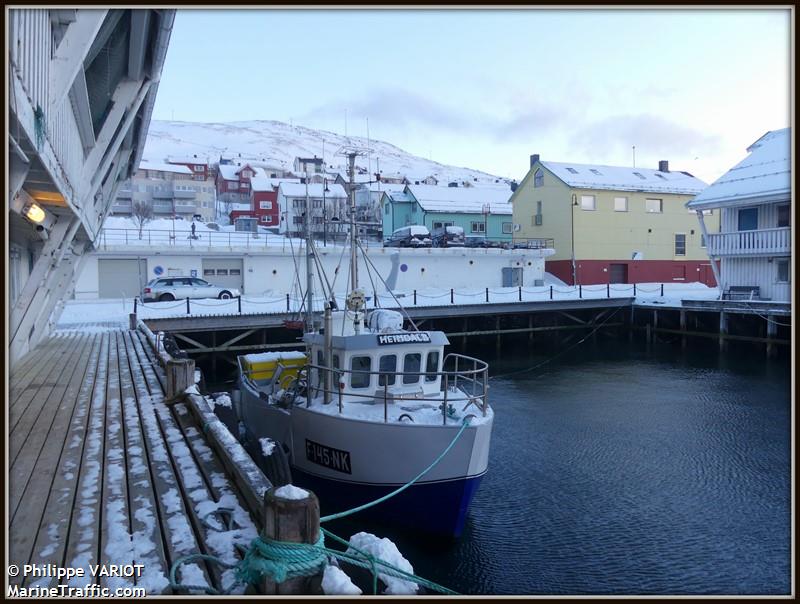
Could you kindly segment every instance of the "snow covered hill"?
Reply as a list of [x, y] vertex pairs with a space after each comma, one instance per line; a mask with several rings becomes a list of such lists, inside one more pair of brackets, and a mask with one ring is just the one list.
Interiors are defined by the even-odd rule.
[[412, 181], [434, 176], [443, 187], [452, 181], [467, 181], [476, 186], [507, 186], [506, 179], [473, 169], [445, 165], [412, 155], [389, 143], [352, 136], [346, 137], [332, 132], [312, 129], [276, 121], [248, 121], [225, 123], [205, 123], [152, 120], [148, 134], [143, 159], [154, 161], [162, 161], [171, 156], [191, 157], [195, 155], [212, 163], [217, 162], [222, 154], [260, 159], [271, 165], [291, 170], [295, 157], [323, 157], [329, 172], [345, 172], [346, 158], [335, 153], [343, 146], [369, 147], [373, 152], [368, 156], [357, 158], [356, 165], [375, 173], [378, 165], [384, 177], [402, 173]]

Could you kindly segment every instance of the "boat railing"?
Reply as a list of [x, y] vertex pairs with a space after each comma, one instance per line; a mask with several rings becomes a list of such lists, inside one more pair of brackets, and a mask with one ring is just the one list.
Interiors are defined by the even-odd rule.
[[[327, 399], [337, 398], [339, 413], [343, 413], [343, 399], [345, 394], [350, 398], [355, 398], [373, 401], [382, 399], [384, 407], [384, 421], [388, 422], [389, 403], [398, 400], [412, 400], [416, 402], [432, 402], [441, 403], [443, 425], [446, 425], [447, 419], [452, 412], [448, 404], [448, 397], [459, 392], [467, 397], [463, 412], [473, 405], [485, 417], [488, 407], [488, 364], [475, 358], [450, 352], [444, 359], [441, 371], [425, 371], [415, 372], [355, 370], [310, 363], [306, 365], [305, 376], [310, 376], [314, 370], [317, 376], [316, 385], [312, 386], [309, 379], [306, 406], [310, 406], [312, 399], [321, 394]], [[394, 391], [390, 389], [389, 376], [395, 376], [395, 381], [405, 382], [404, 376], [412, 376], [417, 378], [414, 383], [418, 384], [421, 378], [432, 383], [441, 378], [440, 389], [435, 398], [424, 393]], [[371, 384], [373, 374], [379, 376], [378, 383], [382, 390], [378, 392], [365, 387], [363, 392], [358, 392], [350, 388], [345, 392], [346, 383], [351, 382], [353, 375], [365, 376]], [[324, 385], [326, 372], [333, 372], [333, 389], [327, 391]], [[462, 397], [454, 400], [464, 401]], [[443, 392], [443, 397], [437, 396]]]

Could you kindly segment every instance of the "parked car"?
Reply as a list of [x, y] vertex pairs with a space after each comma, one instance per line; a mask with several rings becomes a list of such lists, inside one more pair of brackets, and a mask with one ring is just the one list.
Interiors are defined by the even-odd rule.
[[229, 299], [240, 295], [240, 291], [235, 288], [215, 286], [202, 279], [191, 277], [164, 277], [154, 279], [147, 283], [140, 297], [143, 302], [154, 301], [168, 301], [189, 298], [210, 298]]
[[420, 225], [412, 225], [396, 229], [392, 234], [384, 243], [384, 246], [393, 247], [430, 247], [432, 243], [431, 235], [427, 227]]
[[434, 229], [432, 236], [432, 243], [434, 247], [465, 246], [465, 237], [463, 228], [459, 226], [447, 226]]

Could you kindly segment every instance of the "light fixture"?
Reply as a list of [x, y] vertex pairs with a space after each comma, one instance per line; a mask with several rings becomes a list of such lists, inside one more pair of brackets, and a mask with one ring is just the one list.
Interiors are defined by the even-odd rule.
[[45, 212], [38, 204], [34, 203], [30, 203], [23, 209], [23, 213], [27, 219], [37, 224], [41, 223], [45, 220], [46, 216]]

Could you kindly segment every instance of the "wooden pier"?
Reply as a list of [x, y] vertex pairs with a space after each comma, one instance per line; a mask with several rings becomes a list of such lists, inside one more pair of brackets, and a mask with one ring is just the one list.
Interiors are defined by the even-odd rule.
[[[140, 574], [129, 578], [111, 577], [80, 579], [74, 585], [98, 584], [108, 587], [143, 586], [148, 594], [171, 593], [168, 572], [177, 559], [190, 554], [210, 554], [235, 564], [243, 548], [256, 536], [261, 522], [263, 494], [271, 485], [212, 413], [211, 405], [201, 396], [189, 396], [170, 405], [165, 401], [166, 375], [147, 335], [138, 330], [120, 330], [97, 333], [68, 333], [49, 338], [11, 368], [8, 413], [9, 455], [9, 564], [30, 564], [89, 569], [90, 564], [143, 564]], [[184, 583], [205, 584], [218, 589], [231, 583], [233, 573], [202, 561], [185, 566]], [[12, 587], [56, 586], [64, 580], [25, 577], [22, 572], [9, 578]]]

